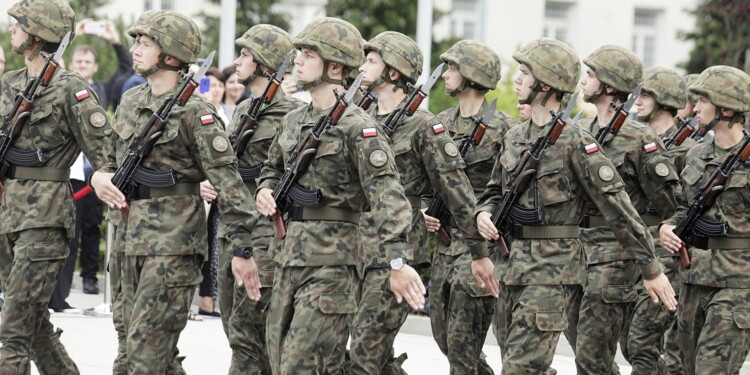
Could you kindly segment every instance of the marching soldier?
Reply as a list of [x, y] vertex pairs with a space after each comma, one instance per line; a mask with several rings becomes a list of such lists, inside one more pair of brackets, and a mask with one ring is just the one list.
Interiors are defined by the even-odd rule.
[[[387, 260], [413, 259], [413, 249], [406, 244], [411, 220], [410, 207], [399, 180], [394, 156], [387, 138], [365, 112], [351, 104], [338, 123], [322, 133], [321, 142], [312, 161], [296, 182], [302, 188], [313, 192], [320, 197], [320, 205], [312, 206], [305, 202], [295, 201], [289, 213], [286, 236], [276, 258], [280, 264], [275, 273], [267, 330], [269, 356], [273, 374], [325, 373], [342, 373], [349, 330], [349, 316], [357, 311], [355, 295], [359, 279], [355, 268], [358, 260], [355, 254], [363, 240], [358, 231], [361, 213], [369, 207], [373, 217], [373, 231]], [[277, 184], [298, 143], [308, 135], [318, 119], [327, 114], [337, 102], [333, 89], [341, 91], [351, 84], [351, 73], [361, 65], [364, 59], [362, 39], [358, 30], [348, 22], [335, 18], [323, 18], [310, 22], [294, 40], [294, 47], [300, 50], [295, 62], [299, 82], [311, 92], [312, 100], [309, 105], [289, 113], [283, 120], [268, 152], [268, 158], [261, 173], [255, 206], [262, 215], [270, 216], [277, 212], [272, 190]], [[413, 268], [401, 263], [386, 273], [387, 283], [399, 303], [404, 299], [415, 309], [423, 308], [425, 291], [420, 278]]]
[[[619, 243], [608, 219], [594, 207], [588, 207], [582, 224], [581, 239], [586, 253], [587, 277], [579, 308], [574, 308], [573, 323], [578, 312], [578, 325], [570, 324], [567, 336], [571, 342], [575, 342], [576, 366], [580, 374], [602, 374], [612, 370], [618, 341], [623, 333], [627, 333], [627, 326], [638, 296], [636, 284], [640, 275], [645, 281], [655, 275], [638, 271], [641, 260], [638, 255]], [[652, 129], [627, 118], [617, 133], [608, 133], [600, 146], [614, 166], [623, 183], [622, 190], [626, 192], [638, 214], [634, 219], [647, 225], [654, 225], [672, 214], [677, 205], [676, 183], [677, 173], [670, 159], [665, 153], [662, 141]], [[584, 100], [595, 105], [598, 112], [596, 117], [580, 121], [577, 125], [594, 134], [600, 134], [618, 112], [611, 110], [611, 104], [619, 105], [625, 102], [642, 78], [642, 62], [633, 53], [619, 46], [605, 45], [595, 51], [583, 61], [589, 68], [581, 82]], [[655, 209], [655, 213], [648, 213], [650, 203]], [[626, 346], [625, 357], [629, 358]], [[654, 240], [649, 234], [648, 241]]]
[[57, 279], [69, 252], [69, 243], [74, 233], [74, 203], [69, 182], [69, 169], [80, 152], [84, 152], [94, 166], [102, 166], [104, 150], [111, 128], [108, 117], [87, 82], [77, 75], [62, 69], [57, 70], [47, 87], [40, 87], [28, 113], [24, 115], [11, 113], [18, 95], [34, 80], [43, 79], [40, 75], [46, 62], [45, 57], [54, 54], [66, 35], [74, 30], [75, 15], [68, 3], [58, 0], [22, 0], [11, 7], [7, 13], [17, 21], [9, 28], [12, 52], [24, 56], [25, 68], [7, 73], [2, 77], [2, 93], [0, 99], [0, 113], [7, 122], [17, 114], [20, 120], [27, 115], [26, 123], [10, 145], [7, 155], [23, 156], [5, 159], [2, 163], [8, 163], [7, 173], [1, 177], [3, 192], [0, 207], [2, 242], [0, 249], [0, 281], [5, 297], [0, 328], [0, 374], [29, 374], [32, 356], [40, 374], [78, 374], [78, 370], [60, 341], [61, 330], [55, 330], [50, 322], [47, 307]]
[[[497, 302], [492, 286], [496, 283], [492, 280], [493, 262], [497, 256], [476, 258], [461, 242], [462, 233], [452, 224], [447, 230], [453, 240], [448, 246], [440, 240], [436, 241], [437, 248], [433, 258], [429, 293], [430, 303], [430, 318], [433, 335], [441, 350], [448, 358], [453, 374], [493, 374], [485, 359], [482, 350]], [[496, 53], [488, 46], [472, 40], [465, 40], [457, 43], [441, 55], [441, 60], [449, 65], [443, 76], [446, 93], [456, 98], [459, 105], [444, 111], [438, 115], [456, 143], [466, 142], [477, 125], [472, 121], [471, 116], [480, 118], [487, 113], [491, 105], [485, 98], [487, 91], [495, 89], [501, 74], [500, 60]], [[501, 152], [504, 133], [517, 122], [504, 112], [496, 111], [488, 118], [484, 118], [487, 128], [480, 143], [468, 149], [463, 159], [466, 165], [464, 170], [471, 183], [475, 196], [482, 196], [490, 177], [496, 158]], [[494, 270], [495, 279], [501, 279], [502, 266]], [[502, 294], [504, 285], [500, 284], [498, 292]]]
[[[560, 333], [564, 330], [577, 292], [586, 280], [584, 252], [579, 241], [578, 223], [583, 213], [582, 207], [588, 202], [595, 204], [625, 248], [636, 254], [638, 268], [644, 276], [644, 284], [654, 300], [662, 300], [671, 309], [676, 309], [674, 294], [653, 253], [653, 245], [647, 229], [638, 218], [638, 214], [629, 202], [623, 183], [611, 161], [607, 159], [590, 133], [578, 127], [567, 125], [556, 142], [543, 152], [530, 188], [521, 194], [517, 204], [526, 208], [540, 207], [545, 212], [541, 222], [515, 223], [512, 233], [502, 233], [512, 239], [503, 278], [507, 293], [498, 311], [506, 313], [495, 322], [503, 325], [504, 336], [498, 337], [506, 351], [503, 355], [503, 374], [543, 373], [549, 369]], [[480, 232], [487, 240], [498, 240], [500, 236], [491, 219], [495, 207], [521, 158], [539, 136], [545, 136], [551, 118], [550, 110], [558, 112], [563, 95], [575, 91], [580, 68], [578, 57], [569, 46], [557, 40], [542, 38], [530, 43], [512, 57], [520, 64], [515, 88], [521, 104], [531, 104], [530, 120], [508, 130], [504, 138], [504, 150], [495, 165], [490, 182], [476, 208], [476, 220]]]
[[[190, 19], [175, 11], [160, 11], [142, 19], [128, 31], [137, 36], [131, 51], [136, 72], [148, 79], [148, 83], [129, 91], [123, 97], [116, 113], [112, 146], [105, 165], [91, 176], [91, 186], [103, 202], [122, 211], [117, 234], [122, 258], [118, 268], [120, 272], [120, 312], [125, 328], [128, 374], [162, 373], [184, 373], [177, 358], [177, 340], [186, 323], [191, 300], [201, 276], [200, 269], [206, 254], [206, 225], [205, 210], [199, 192], [199, 182], [208, 179], [216, 189], [225, 227], [221, 233], [232, 250], [245, 251], [250, 246], [250, 229], [255, 218], [250, 212], [249, 197], [235, 166], [236, 159], [213, 107], [195, 92], [183, 106], [176, 106], [166, 120], [163, 133], [138, 167], [147, 176], [168, 172], [174, 177], [174, 182], [163, 186], [148, 181], [152, 178], [136, 179], [136, 188], [132, 196], [126, 198], [111, 181], [114, 173], [123, 162], [135, 137], [164, 102], [179, 93], [180, 71], [186, 72], [188, 65], [195, 61], [201, 48], [200, 31]], [[255, 261], [251, 258], [234, 272], [241, 276], [249, 297], [255, 300], [261, 298]]]
[[[685, 374], [738, 374], [750, 349], [750, 288], [750, 281], [748, 251], [750, 247], [750, 179], [750, 161], [741, 162], [729, 174], [715, 202], [701, 215], [706, 221], [726, 224], [728, 237], [706, 237], [701, 234], [693, 244], [685, 244], [673, 231], [676, 225], [685, 215], [688, 206], [683, 203], [672, 218], [665, 220], [659, 230], [662, 247], [675, 253], [683, 246], [688, 246], [693, 265], [682, 273], [684, 282], [680, 298], [681, 305], [677, 315], [680, 353]], [[744, 138], [742, 126], [743, 112], [750, 111], [750, 78], [744, 71], [728, 66], [714, 66], [705, 70], [688, 89], [699, 97], [694, 109], [700, 126], [714, 131], [714, 138], [704, 141], [689, 150], [684, 168], [681, 175], [684, 197], [691, 199], [729, 155], [738, 152]]]

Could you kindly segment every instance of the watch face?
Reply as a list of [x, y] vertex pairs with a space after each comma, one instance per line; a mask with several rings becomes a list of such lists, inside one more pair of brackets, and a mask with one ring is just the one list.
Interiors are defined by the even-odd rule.
[[391, 259], [390, 265], [392, 269], [397, 270], [401, 269], [404, 263], [402, 258], [396, 258], [392, 260]]

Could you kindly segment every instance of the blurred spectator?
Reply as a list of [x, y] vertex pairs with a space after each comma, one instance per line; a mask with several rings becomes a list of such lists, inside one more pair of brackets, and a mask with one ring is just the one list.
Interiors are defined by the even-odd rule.
[[298, 87], [297, 82], [296, 73], [287, 71], [285, 75], [281, 86], [286, 96], [290, 96], [301, 100], [307, 103], [311, 103], [311, 98], [310, 93], [304, 90], [299, 86]]
[[123, 84], [121, 91], [121, 95], [125, 93], [128, 90], [134, 87], [147, 82], [147, 79], [141, 76], [136, 73], [134, 73], [129, 77], [127, 78]]
[[96, 52], [91, 46], [83, 45], [76, 47], [71, 54], [70, 70], [81, 75], [90, 83], [97, 94], [103, 108], [115, 110], [120, 101], [123, 84], [133, 73], [131, 54], [127, 48], [121, 44], [118, 34], [112, 21], [95, 21], [91, 19], [84, 19], [76, 24], [76, 36], [87, 34], [98, 36], [108, 41], [114, 47], [118, 61], [117, 70], [107, 79], [97, 82], [93, 82], [93, 77], [99, 69]]
[[[0, 48], [0, 77], [4, 72], [6, 59], [5, 56], [4, 50], [1, 45]], [[1, 304], [0, 306], [1, 308]]]
[[222, 70], [222, 73], [225, 78], [225, 92], [223, 102], [223, 108], [228, 118], [231, 119], [237, 105], [247, 97], [245, 86], [239, 83], [236, 71], [236, 67], [233, 65]]
[[225, 87], [224, 83], [225, 79], [222, 73], [217, 68], [211, 67], [206, 72], [205, 77], [208, 77], [210, 81], [209, 91], [201, 94], [217, 109], [217, 113], [224, 123], [225, 127], [229, 122], [230, 118], [223, 109], [224, 105], [223, 101], [224, 97]]

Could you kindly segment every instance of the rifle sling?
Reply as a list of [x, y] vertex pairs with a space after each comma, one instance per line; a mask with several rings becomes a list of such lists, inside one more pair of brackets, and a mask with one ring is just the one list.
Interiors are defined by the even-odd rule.
[[289, 218], [292, 221], [341, 221], [359, 225], [360, 216], [359, 212], [333, 207], [306, 207], [295, 205], [290, 209]]
[[512, 228], [512, 237], [518, 239], [549, 239], [572, 238], [578, 238], [580, 233], [580, 227], [573, 225], [560, 225], [538, 226], [529, 226], [514, 224]]
[[17, 179], [30, 180], [47, 181], [68, 182], [70, 178], [70, 170], [66, 168], [66, 169], [47, 167], [24, 167], [11, 165], [5, 177], [10, 178]]
[[200, 187], [199, 183], [178, 183], [169, 187], [151, 187], [144, 185], [138, 185], [131, 198], [133, 200], [138, 200], [156, 198], [179, 195], [200, 195]]

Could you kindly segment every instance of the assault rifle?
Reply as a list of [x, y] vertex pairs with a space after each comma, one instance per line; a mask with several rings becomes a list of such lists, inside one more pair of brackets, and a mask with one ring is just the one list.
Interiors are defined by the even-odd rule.
[[441, 63], [432, 73], [424, 84], [414, 87], [405, 105], [391, 112], [381, 126], [388, 137], [392, 136], [396, 129], [403, 121], [405, 117], [412, 116], [416, 111], [422, 102], [428, 95], [431, 88], [438, 79], [440, 77], [444, 63]]
[[3, 120], [3, 124], [0, 130], [0, 178], [5, 176], [11, 164], [20, 164], [16, 160], [20, 161], [29, 159], [33, 162], [45, 163], [46, 159], [41, 149], [29, 151], [13, 150], [12, 145], [30, 116], [35, 101], [40, 89], [49, 86], [59, 66], [59, 62], [70, 42], [71, 35], [69, 31], [62, 40], [54, 55], [50, 54], [43, 56], [45, 63], [38, 77], [30, 78], [24, 90], [17, 95], [13, 106], [10, 112]]
[[697, 141], [701, 140], [705, 135], [708, 131], [708, 128], [703, 127], [699, 127], [689, 136], [693, 139]]
[[715, 202], [717, 198], [725, 189], [724, 185], [733, 170], [740, 164], [746, 161], [750, 155], [750, 133], [744, 130], [744, 140], [737, 152], [730, 155], [723, 161], [696, 193], [686, 214], [675, 227], [674, 232], [683, 242], [679, 251], [682, 267], [690, 268], [691, 260], [687, 248], [688, 244], [694, 244], [695, 237], [724, 237], [728, 235], [728, 226], [726, 222], [712, 222], [701, 217]]
[[[326, 115], [321, 116], [305, 138], [299, 142], [293, 152], [282, 176], [273, 190], [272, 195], [277, 207], [272, 217], [279, 238], [283, 239], [286, 235], [286, 228], [281, 215], [290, 208], [292, 201], [290, 194], [295, 188], [296, 182], [307, 169], [317, 153], [324, 132], [338, 124], [350, 103], [352, 98], [359, 88], [363, 77], [361, 72], [343, 96], [334, 88], [334, 94], [336, 98], [336, 103]], [[318, 191], [314, 203], [319, 204], [321, 199]], [[296, 189], [303, 189], [297, 185]]]
[[680, 146], [694, 131], [696, 127], [697, 121], [697, 116], [690, 119], [682, 119], [678, 117], [681, 123], [681, 124], [676, 133], [664, 141], [665, 150], [669, 150], [673, 146]]
[[154, 145], [162, 135], [169, 116], [176, 106], [184, 106], [198, 86], [201, 79], [212, 62], [215, 52], [210, 53], [201, 65], [197, 73], [183, 74], [182, 83], [175, 96], [167, 98], [157, 111], [151, 115], [149, 120], [132, 142], [124, 159], [112, 177], [112, 182], [123, 194], [126, 198], [131, 196], [137, 187], [136, 179], [145, 179], [154, 180], [157, 184], [170, 185], [176, 183], [173, 171], [144, 173], [139, 173], [138, 168], [142, 161], [148, 156]]
[[[475, 125], [470, 135], [465, 135], [459, 146], [459, 153], [464, 159], [470, 147], [474, 147], [478, 146], [483, 138], [485, 132], [488, 127], [488, 122], [493, 116], [496, 109], [497, 101], [496, 97], [490, 105], [486, 113], [480, 118], [474, 115], [469, 117]], [[446, 246], [451, 244], [451, 237], [449, 231], [450, 220], [451, 214], [440, 195], [437, 193], [430, 203], [425, 213], [426, 215], [440, 219], [440, 227], [437, 232], [437, 238]]]
[[[642, 87], [642, 83], [639, 83], [627, 101], [617, 106], [613, 103], [609, 104], [614, 108], [615, 113], [607, 126], [600, 128], [595, 137], [598, 143], [603, 146], [614, 138], [620, 130], [625, 121], [629, 117], [629, 112], [640, 94]], [[605, 140], [609, 134], [612, 134], [612, 138]]]
[[[515, 203], [518, 199], [528, 188], [531, 181], [534, 177], [543, 152], [548, 147], [554, 145], [564, 128], [577, 99], [578, 93], [573, 96], [564, 112], [551, 112], [553, 117], [549, 125], [549, 130], [546, 134], [539, 137], [532, 146], [522, 157], [506, 185], [500, 202], [492, 214], [491, 219], [493, 224], [501, 234], [497, 242], [501, 256], [509, 257], [509, 250], [503, 234], [508, 233], [513, 223], [511, 219]], [[543, 219], [543, 212], [540, 219]]]
[[363, 95], [358, 104], [356, 105], [365, 110], [366, 112], [373, 103], [377, 103], [377, 95], [373, 92], [369, 90], [361, 89], [360, 90], [361, 94]]

